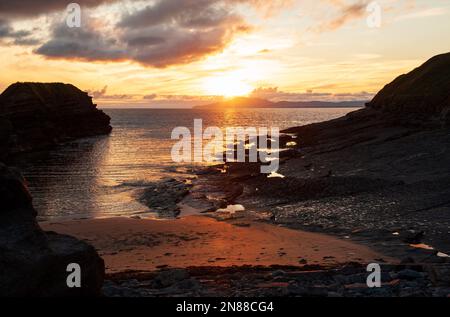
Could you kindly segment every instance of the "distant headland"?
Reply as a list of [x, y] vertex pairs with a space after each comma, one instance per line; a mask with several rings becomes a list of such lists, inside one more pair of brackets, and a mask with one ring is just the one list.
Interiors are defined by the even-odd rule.
[[273, 102], [265, 99], [249, 97], [237, 97], [214, 103], [194, 107], [194, 109], [213, 109], [236, 108], [353, 108], [364, 107], [368, 101], [366, 100], [333, 102], [329, 101], [283, 101]]

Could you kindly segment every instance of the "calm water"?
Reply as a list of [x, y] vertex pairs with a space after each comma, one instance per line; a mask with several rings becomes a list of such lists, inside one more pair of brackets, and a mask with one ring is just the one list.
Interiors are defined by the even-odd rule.
[[105, 111], [112, 119], [113, 132], [108, 136], [84, 139], [59, 147], [49, 153], [40, 155], [20, 165], [29, 183], [30, 190], [34, 198], [34, 204], [39, 213], [41, 219], [99, 217], [151, 213], [150, 209], [136, 202], [136, 194], [148, 183], [164, 177], [182, 176], [189, 173], [191, 167], [173, 163], [170, 156], [170, 150], [175, 141], [170, 139], [172, 128], [179, 126], [185, 126], [192, 129], [194, 119], [203, 119], [203, 126], [217, 126], [223, 128], [229, 126], [253, 127], [272, 126], [283, 128], [327, 120], [341, 116], [354, 109], [345, 108], [335, 109], [259, 109], [208, 111], [202, 110], [121, 109], [106, 109]]

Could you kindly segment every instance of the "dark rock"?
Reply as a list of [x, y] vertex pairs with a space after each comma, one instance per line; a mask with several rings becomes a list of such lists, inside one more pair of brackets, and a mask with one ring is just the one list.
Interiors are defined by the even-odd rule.
[[400, 263], [403, 264], [412, 264], [416, 262], [414, 258], [410, 257], [406, 257], [402, 259]]
[[398, 278], [406, 280], [411, 280], [418, 279], [423, 277], [423, 273], [415, 271], [416, 270], [407, 269], [401, 270], [403, 271], [398, 272]]
[[200, 289], [201, 285], [196, 279], [192, 278], [188, 278], [181, 281], [176, 284], [177, 287], [184, 290], [196, 290]]
[[169, 270], [161, 271], [154, 279], [155, 284], [160, 287], [163, 288], [171, 286], [175, 284], [176, 283], [180, 282], [189, 278], [189, 274], [187, 270], [181, 269], [173, 269]]
[[284, 276], [286, 273], [282, 270], [275, 270], [277, 271], [273, 271], [272, 274], [273, 277], [277, 277]]
[[178, 216], [180, 212], [180, 208], [178, 204], [189, 194], [189, 190], [193, 186], [184, 182], [173, 179], [163, 179], [163, 180], [156, 182], [147, 185], [145, 189], [139, 197], [140, 202], [159, 214], [159, 217], [170, 218]]
[[60, 83], [16, 83], [9, 86], [0, 96], [0, 158], [4, 159], [9, 156], [24, 152], [44, 149], [61, 142], [77, 138], [105, 134], [111, 132], [110, 119], [103, 111], [97, 109], [90, 96], [72, 85]]
[[289, 285], [287, 289], [289, 293], [289, 295], [294, 296], [302, 296], [306, 294], [307, 294], [307, 290], [303, 287], [299, 285], [293, 284], [289, 284]]
[[423, 122], [427, 120], [434, 120], [445, 124], [449, 124], [450, 102], [450, 53], [435, 56], [419, 67], [408, 73], [400, 76], [392, 82], [384, 87], [367, 105], [368, 107], [392, 114], [400, 114], [402, 121], [410, 121]]
[[448, 264], [439, 264], [435, 265], [432, 265], [427, 267], [428, 274], [435, 285], [450, 286], [450, 265]]
[[416, 232], [412, 230], [408, 232], [404, 238], [403, 241], [410, 244], [420, 244], [425, 235], [424, 231]]
[[[35, 219], [36, 213], [32, 205], [32, 199], [26, 187], [24, 180], [16, 170], [11, 169], [0, 163], [0, 200], [1, 204], [0, 215], [0, 296], [91, 296], [100, 295], [100, 290], [103, 282], [104, 272], [104, 263], [93, 247], [86, 243], [69, 236], [42, 231]], [[66, 270], [69, 263], [78, 263], [81, 268], [81, 288], [69, 288], [65, 282], [69, 274]]]

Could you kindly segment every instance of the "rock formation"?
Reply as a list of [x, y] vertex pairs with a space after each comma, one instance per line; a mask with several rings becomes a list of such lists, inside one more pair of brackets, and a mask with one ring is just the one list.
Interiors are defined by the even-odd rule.
[[77, 138], [105, 134], [111, 132], [110, 119], [103, 111], [97, 109], [89, 95], [70, 84], [56, 83], [16, 83], [9, 86], [0, 96], [0, 148], [1, 152], [0, 159], [9, 155], [46, 148], [57, 143]]
[[[104, 276], [104, 263], [93, 247], [72, 237], [49, 232], [42, 231], [35, 219], [36, 213], [32, 205], [31, 197], [19, 172], [0, 163], [0, 199], [1, 203], [0, 216], [0, 297], [9, 296], [92, 296], [99, 295]], [[69, 263], [78, 263], [81, 268], [81, 288], [69, 288], [65, 282], [70, 272], [65, 271]]]

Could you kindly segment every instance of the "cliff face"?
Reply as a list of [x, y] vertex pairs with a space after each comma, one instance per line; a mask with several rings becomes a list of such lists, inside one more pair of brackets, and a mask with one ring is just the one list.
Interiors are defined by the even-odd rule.
[[109, 117], [92, 103], [92, 99], [88, 94], [69, 84], [55, 83], [15, 83], [8, 87], [0, 96], [0, 149], [4, 156], [29, 151], [42, 149], [66, 140], [109, 133], [111, 129]]

